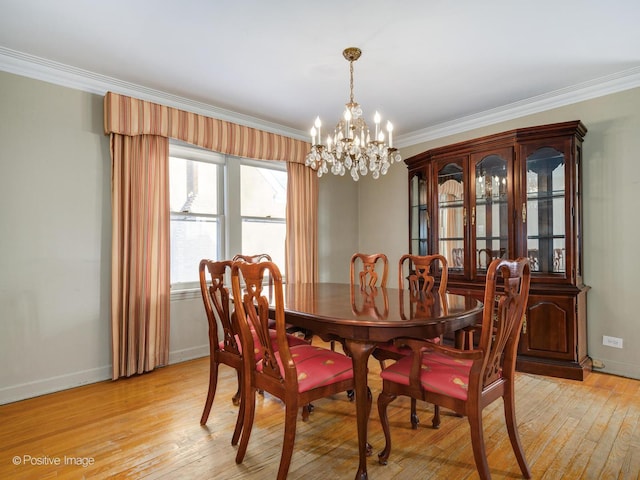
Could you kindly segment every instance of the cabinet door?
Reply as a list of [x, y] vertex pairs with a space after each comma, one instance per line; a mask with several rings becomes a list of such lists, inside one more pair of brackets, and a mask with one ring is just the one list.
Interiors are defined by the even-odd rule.
[[410, 173], [409, 185], [410, 223], [410, 252], [415, 255], [426, 255], [431, 254], [428, 247], [429, 231], [429, 221], [427, 203], [427, 173], [425, 168]]
[[554, 139], [543, 143], [539, 142], [522, 145], [523, 176], [521, 180], [521, 220], [525, 234], [522, 251], [529, 257], [532, 274], [536, 277], [545, 277], [548, 282], [563, 282], [570, 279], [570, 271], [572, 267], [573, 244], [569, 239], [574, 237], [573, 185], [571, 181], [573, 169], [571, 158], [571, 143], [569, 139]]
[[524, 355], [551, 359], [576, 361], [576, 334], [575, 330], [576, 320], [576, 299], [572, 297], [552, 297], [548, 295], [540, 296], [534, 295], [529, 297], [525, 320], [523, 326], [519, 348], [519, 352]]
[[468, 160], [464, 158], [439, 159], [435, 164], [436, 180], [434, 191], [436, 208], [433, 222], [436, 223], [435, 240], [436, 251], [447, 259], [450, 278], [466, 276], [468, 271], [467, 265], [468, 261], [465, 254], [465, 248], [467, 244], [467, 213], [465, 193], [468, 174], [465, 174], [465, 166]]
[[470, 158], [470, 172], [473, 176], [470, 180], [470, 194], [471, 247], [470, 252], [473, 277], [484, 279], [489, 265], [495, 258], [512, 258], [514, 253], [513, 240], [513, 195], [514, 190], [512, 186], [513, 172], [513, 147], [472, 154]]

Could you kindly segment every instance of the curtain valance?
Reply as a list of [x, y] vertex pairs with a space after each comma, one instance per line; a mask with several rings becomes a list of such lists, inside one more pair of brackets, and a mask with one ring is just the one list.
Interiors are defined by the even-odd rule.
[[248, 158], [264, 160], [277, 160], [304, 164], [306, 154], [310, 147], [310, 143], [299, 140], [237, 124], [118, 94], [108, 91], [104, 98], [104, 125], [106, 134], [115, 133], [130, 136], [147, 134], [161, 136], [180, 140], [217, 152]]

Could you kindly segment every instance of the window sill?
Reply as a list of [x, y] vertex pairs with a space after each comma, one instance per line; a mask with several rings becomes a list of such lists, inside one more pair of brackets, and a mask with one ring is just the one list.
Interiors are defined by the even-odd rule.
[[170, 300], [172, 301], [193, 300], [191, 299], [201, 298], [201, 292], [199, 288], [188, 288], [184, 289], [176, 290], [171, 289]]

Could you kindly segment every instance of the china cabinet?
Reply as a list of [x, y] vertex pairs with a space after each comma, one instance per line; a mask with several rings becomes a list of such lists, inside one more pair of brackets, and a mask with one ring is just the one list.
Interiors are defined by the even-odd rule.
[[447, 258], [449, 271], [449, 290], [454, 293], [469, 292], [482, 299], [488, 264], [495, 258], [529, 257], [532, 273], [530, 294], [519, 346], [517, 368], [521, 371], [581, 380], [591, 369], [591, 361], [586, 352], [586, 294], [589, 288], [583, 284], [581, 175], [582, 143], [587, 130], [580, 120], [556, 124], [517, 129], [426, 151], [405, 160], [409, 172], [410, 252], [421, 255], [439, 253]]

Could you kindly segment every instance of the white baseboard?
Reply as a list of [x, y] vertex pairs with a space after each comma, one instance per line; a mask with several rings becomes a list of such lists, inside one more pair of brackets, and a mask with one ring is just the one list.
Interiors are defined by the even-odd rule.
[[112, 374], [112, 366], [108, 365], [102, 367], [81, 371], [75, 372], [16, 385], [12, 385], [0, 389], [0, 405], [60, 391], [84, 385], [98, 382], [110, 379]]
[[[102, 381], [111, 379], [112, 373], [112, 365], [105, 366], [96, 368], [38, 380], [21, 384], [0, 388], [0, 405], [6, 404], [26, 399]], [[209, 344], [175, 351], [169, 353], [169, 364], [173, 364], [197, 358], [205, 357], [209, 355]]]
[[637, 364], [633, 365], [628, 363], [621, 362], [617, 362], [612, 360], [606, 359], [599, 359], [604, 363], [604, 367], [596, 370], [600, 372], [629, 378], [638, 379], [640, 380], [640, 371]]
[[170, 352], [169, 357], [169, 364], [173, 364], [198, 358], [204, 357], [209, 355], [209, 346], [207, 343], [206, 345], [194, 347], [189, 348]]

